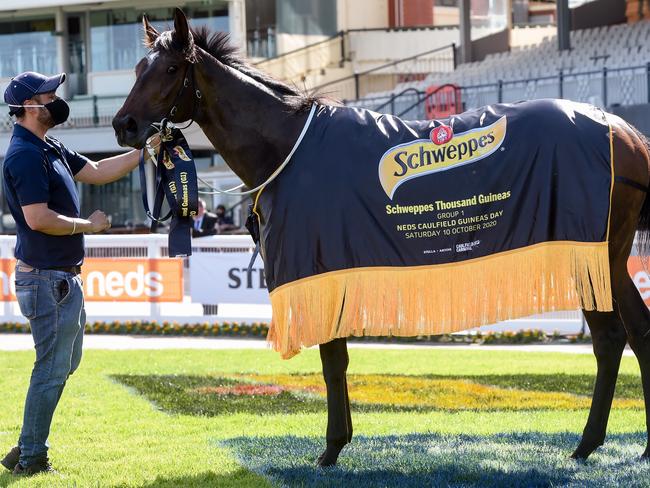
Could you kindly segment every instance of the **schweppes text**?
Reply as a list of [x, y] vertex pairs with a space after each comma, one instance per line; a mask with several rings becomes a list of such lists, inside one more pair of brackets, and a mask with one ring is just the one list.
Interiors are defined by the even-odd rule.
[[404, 182], [414, 178], [436, 172], [448, 170], [458, 166], [473, 163], [494, 153], [502, 144], [506, 134], [507, 118], [503, 116], [491, 125], [482, 127], [458, 134], [445, 144], [437, 145], [429, 140], [420, 139], [393, 147], [384, 154], [379, 163], [379, 176], [381, 185], [388, 196], [391, 200], [397, 188]]
[[465, 142], [458, 144], [449, 144], [426, 151], [424, 145], [420, 145], [419, 152], [413, 152], [401, 151], [395, 154], [394, 158], [400, 169], [393, 174], [398, 177], [405, 176], [410, 169], [416, 169], [422, 166], [428, 166], [442, 163], [448, 160], [463, 159], [466, 155], [469, 159], [474, 155], [479, 148], [483, 148], [493, 143], [495, 139], [494, 134], [490, 133], [477, 139], [471, 139]]

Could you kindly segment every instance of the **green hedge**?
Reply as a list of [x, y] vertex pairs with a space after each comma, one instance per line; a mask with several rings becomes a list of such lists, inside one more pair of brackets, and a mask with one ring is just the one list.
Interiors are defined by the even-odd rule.
[[[90, 322], [85, 325], [85, 334], [170, 336], [233, 337], [266, 337], [268, 330], [268, 324], [259, 322], [247, 323], [232, 322], [212, 323], [189, 323], [145, 321], [115, 321], [111, 322]], [[539, 329], [527, 329], [527, 330], [496, 332], [478, 332], [474, 334], [448, 334], [436, 336], [400, 337], [351, 337], [349, 340], [396, 343], [418, 343], [487, 344], [522, 344], [560, 342], [579, 343], [592, 341], [590, 336], [581, 334], [566, 336], [561, 336], [557, 331], [550, 335]], [[15, 322], [0, 322], [0, 333], [30, 333], [29, 324], [23, 324]]]

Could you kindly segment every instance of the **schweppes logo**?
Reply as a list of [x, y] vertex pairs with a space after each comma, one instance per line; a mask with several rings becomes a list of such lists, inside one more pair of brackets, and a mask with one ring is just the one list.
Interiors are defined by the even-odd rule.
[[420, 139], [391, 148], [382, 157], [379, 163], [379, 177], [382, 187], [391, 200], [397, 188], [403, 183], [411, 179], [437, 172], [448, 170], [458, 166], [473, 163], [494, 153], [502, 144], [506, 134], [507, 120], [505, 115], [492, 124], [486, 127], [482, 127], [458, 134], [443, 144], [437, 145], [428, 139]]

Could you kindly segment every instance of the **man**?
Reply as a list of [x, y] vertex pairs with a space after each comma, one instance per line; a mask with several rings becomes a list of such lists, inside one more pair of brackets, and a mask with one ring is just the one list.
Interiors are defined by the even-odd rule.
[[4, 192], [17, 229], [15, 282], [17, 299], [22, 313], [29, 320], [36, 351], [36, 358], [26, 399], [22, 429], [18, 443], [0, 463], [16, 475], [30, 475], [52, 471], [48, 458], [48, 437], [52, 418], [68, 377], [78, 368], [81, 358], [85, 316], [82, 283], [79, 275], [84, 256], [84, 233], [98, 233], [110, 227], [108, 217], [98, 209], [86, 219], [80, 217], [80, 204], [75, 182], [102, 184], [118, 180], [138, 165], [138, 152], [134, 151], [96, 162], [68, 149], [58, 141], [46, 135], [48, 130], [66, 121], [69, 114], [69, 105], [54, 93], [65, 80], [65, 74], [48, 77], [38, 73], [26, 72], [14, 77], [4, 92], [4, 98], [16, 120], [10, 144], [6, 154], [3, 170]]
[[199, 199], [197, 213], [194, 217], [194, 222], [192, 230], [192, 237], [195, 238], [213, 235], [216, 233], [217, 215], [211, 213], [206, 210], [206, 203], [203, 199]]
[[232, 218], [226, 215], [226, 210], [225, 206], [220, 204], [216, 207], [217, 225], [217, 229], [220, 233], [228, 230], [232, 230], [238, 228], [234, 223]]

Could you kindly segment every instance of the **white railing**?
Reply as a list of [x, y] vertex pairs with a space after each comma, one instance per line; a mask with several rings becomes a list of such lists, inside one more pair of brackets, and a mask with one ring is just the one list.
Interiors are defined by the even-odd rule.
[[[231, 290], [226, 286], [224, 295], [210, 303], [202, 303], [192, 299], [191, 279], [192, 257], [186, 258], [177, 266], [167, 270], [165, 264], [173, 264], [176, 260], [168, 259], [167, 235], [159, 234], [144, 235], [108, 235], [86, 236], [86, 260], [84, 266], [84, 285], [86, 293], [86, 309], [89, 321], [140, 320], [176, 321], [181, 323], [214, 322], [228, 320], [251, 321], [270, 321], [270, 307], [260, 292], [260, 279], [255, 279], [255, 290], [246, 287], [245, 277], [235, 277], [241, 284], [240, 288]], [[247, 267], [253, 250], [252, 240], [248, 235], [209, 236], [192, 242], [193, 256], [229, 255], [240, 274], [246, 274], [240, 270]], [[0, 236], [0, 321], [25, 322], [14, 299], [6, 299], [13, 285], [12, 270], [15, 236]], [[159, 274], [158, 298], [147, 295], [143, 280], [152, 280], [147, 272]], [[221, 269], [219, 275], [215, 274], [196, 288], [216, 286], [217, 282], [229, 279], [228, 272], [233, 274], [233, 270]], [[171, 299], [165, 302], [168, 286], [181, 291]], [[256, 292], [255, 299], [260, 303], [251, 303], [246, 293]], [[118, 297], [112, 300], [110, 295]], [[174, 282], [179, 277], [180, 283]]]
[[[262, 264], [258, 259], [250, 272], [248, 268], [254, 245], [249, 235], [219, 235], [192, 240], [192, 257], [181, 259], [168, 258], [167, 235], [161, 234], [143, 235], [108, 235], [86, 236], [86, 256], [84, 276], [86, 292], [86, 309], [89, 321], [138, 320], [176, 321], [180, 323], [217, 322], [225, 321], [270, 322], [271, 311], [263, 280]], [[578, 333], [583, 325], [580, 311], [563, 311], [512, 320], [481, 328], [495, 331], [539, 328], [549, 332], [557, 330], [561, 333]], [[6, 299], [13, 280], [11, 276], [15, 241], [15, 236], [0, 236], [0, 322], [25, 322], [15, 301]], [[650, 279], [641, 266], [633, 264], [634, 256], [630, 265], [631, 274], [645, 301], [650, 299]], [[144, 285], [137, 285], [147, 271], [160, 274], [159, 299], [143, 292]], [[168, 286], [182, 291], [177, 295], [162, 288]], [[175, 297], [169, 300], [163, 299], [168, 292]], [[125, 289], [130, 288], [134, 292], [127, 296]], [[180, 279], [180, 283], [174, 283], [175, 277]]]
[[[175, 268], [182, 273], [182, 294], [173, 301], [157, 301], [141, 295], [129, 296], [128, 300], [110, 299], [111, 291], [118, 295], [124, 290], [114, 288], [116, 283], [122, 283], [118, 275], [127, 276], [123, 284], [129, 279], [127, 273], [131, 273], [131, 279], [138, 281], [137, 266], [145, 266], [147, 261], [154, 263], [147, 268], [164, 274], [164, 264], [174, 261], [168, 258], [167, 235], [153, 234], [149, 235], [103, 235], [86, 237], [86, 260], [84, 273], [86, 293], [86, 308], [89, 321], [138, 320], [176, 321], [180, 323], [217, 322], [223, 321], [268, 322], [272, 316], [263, 284], [261, 262], [256, 262], [251, 274], [247, 270], [253, 248], [252, 241], [248, 235], [214, 236], [194, 240], [192, 244], [193, 256], [182, 260], [182, 265]], [[483, 328], [483, 330], [518, 330], [524, 328], [539, 328], [549, 331], [558, 330], [562, 333], [577, 333], [582, 326], [582, 315], [577, 311], [553, 313], [510, 321]], [[11, 300], [2, 301], [2, 287], [8, 287], [12, 269], [6, 269], [12, 264], [15, 236], [0, 236], [0, 276], [5, 281], [0, 281], [0, 321], [25, 322], [15, 301]], [[161, 279], [163, 286], [168, 286], [164, 275]], [[104, 268], [97, 268], [97, 263], [103, 263]], [[207, 262], [209, 273], [203, 272]], [[105, 294], [96, 297], [100, 289]]]

